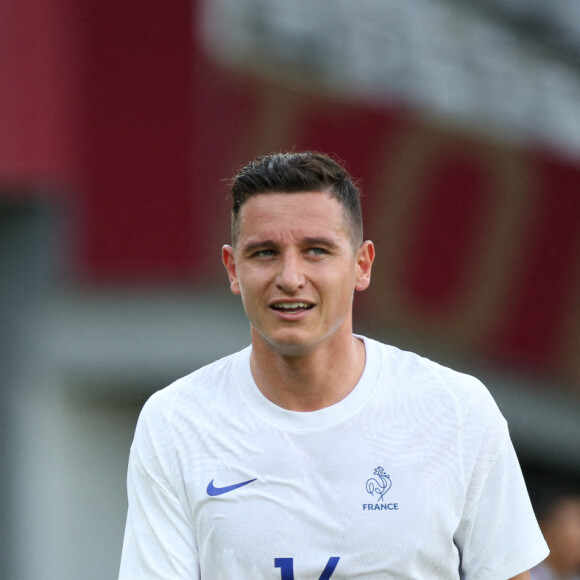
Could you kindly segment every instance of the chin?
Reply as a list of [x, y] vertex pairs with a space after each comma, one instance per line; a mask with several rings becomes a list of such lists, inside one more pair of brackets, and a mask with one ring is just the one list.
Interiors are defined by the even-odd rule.
[[304, 337], [301, 338], [296, 336], [276, 337], [259, 334], [270, 350], [271, 350], [278, 354], [285, 356], [303, 356], [312, 352], [320, 342], [318, 341], [309, 340]]

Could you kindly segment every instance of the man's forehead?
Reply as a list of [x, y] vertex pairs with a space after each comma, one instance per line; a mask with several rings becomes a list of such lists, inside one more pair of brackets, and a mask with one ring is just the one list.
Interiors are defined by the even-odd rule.
[[307, 192], [294, 194], [281, 193], [259, 194], [248, 200], [241, 208], [239, 216], [240, 228], [247, 226], [253, 229], [278, 225], [301, 229], [312, 227], [326, 231], [330, 230], [334, 227], [342, 228], [345, 224], [346, 212], [341, 203], [336, 199], [324, 192]]
[[340, 237], [345, 235], [349, 237], [351, 243], [356, 248], [360, 242], [358, 233], [348, 208], [337, 198], [326, 190], [318, 191], [294, 192], [268, 192], [254, 194], [246, 200], [240, 208], [238, 215], [234, 217], [232, 235], [234, 245], [238, 245], [242, 236], [245, 240], [253, 232], [260, 229], [262, 233], [267, 229], [304, 227], [301, 236], [320, 237], [328, 236], [334, 229], [336, 235]]
[[340, 201], [325, 191], [310, 191], [306, 192], [273, 192], [254, 194], [240, 207], [239, 219], [254, 217], [257, 213], [264, 217], [281, 218], [288, 215], [315, 217], [323, 213], [330, 215], [341, 212], [344, 208]]

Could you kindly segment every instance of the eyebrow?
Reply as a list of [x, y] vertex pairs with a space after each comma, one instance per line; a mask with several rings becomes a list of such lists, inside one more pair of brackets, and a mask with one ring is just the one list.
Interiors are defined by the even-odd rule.
[[334, 247], [337, 245], [335, 241], [329, 238], [325, 237], [307, 237], [303, 240], [306, 245], [316, 245], [330, 247]]
[[268, 239], [269, 240], [264, 240], [257, 242], [247, 244], [242, 246], [241, 249], [244, 253], [251, 253], [257, 250], [262, 249], [268, 247], [273, 247], [277, 244], [272, 240]]

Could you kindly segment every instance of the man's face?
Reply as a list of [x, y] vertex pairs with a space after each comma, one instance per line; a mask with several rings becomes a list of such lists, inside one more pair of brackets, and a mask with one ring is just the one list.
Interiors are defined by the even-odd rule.
[[245, 310], [251, 324], [253, 342], [259, 341], [278, 353], [291, 356], [306, 354], [334, 339], [349, 337], [352, 333], [352, 303], [354, 290], [363, 290], [369, 285], [374, 249], [371, 242], [365, 242], [358, 248], [354, 248], [348, 220], [340, 202], [325, 192], [277, 193], [258, 194], [248, 199], [241, 208], [239, 218], [239, 232], [235, 248], [223, 246], [223, 260], [229, 275], [232, 292], [241, 295]]

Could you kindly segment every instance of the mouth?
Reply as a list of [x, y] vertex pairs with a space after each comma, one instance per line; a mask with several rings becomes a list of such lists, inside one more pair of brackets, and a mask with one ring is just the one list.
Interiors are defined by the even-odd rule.
[[287, 301], [289, 302], [281, 302], [270, 305], [272, 309], [282, 313], [291, 314], [295, 314], [303, 312], [312, 309], [315, 305], [304, 302], [298, 301], [293, 302]]

